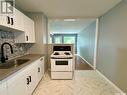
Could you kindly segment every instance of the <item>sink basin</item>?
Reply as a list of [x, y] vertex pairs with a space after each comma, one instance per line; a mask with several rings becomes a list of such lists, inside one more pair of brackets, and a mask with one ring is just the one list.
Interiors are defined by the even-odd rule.
[[29, 61], [29, 59], [16, 59], [18, 60], [14, 60], [14, 65], [18, 65], [18, 66], [23, 64]]
[[0, 69], [9, 69], [10, 68], [19, 66], [29, 61], [29, 59], [15, 59], [17, 60], [12, 60], [5, 63], [1, 63], [0, 65]]

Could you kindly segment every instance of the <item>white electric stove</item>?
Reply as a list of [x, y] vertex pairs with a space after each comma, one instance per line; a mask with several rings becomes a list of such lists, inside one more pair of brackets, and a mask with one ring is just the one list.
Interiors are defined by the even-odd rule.
[[71, 53], [71, 46], [54, 46], [53, 49], [54, 51], [52, 55], [51, 56], [51, 78], [54, 79], [72, 79], [73, 77], [73, 65], [74, 67], [73, 55]]

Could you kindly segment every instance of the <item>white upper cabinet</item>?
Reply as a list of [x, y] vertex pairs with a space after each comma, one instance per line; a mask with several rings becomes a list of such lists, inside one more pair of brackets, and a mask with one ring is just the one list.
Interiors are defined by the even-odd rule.
[[13, 20], [14, 28], [21, 31], [24, 31], [24, 26], [23, 17], [23, 13], [22, 13], [18, 10], [15, 8], [15, 9], [14, 13], [15, 11]]
[[14, 14], [5, 15], [1, 15], [0, 18], [0, 24], [1, 28], [5, 30], [9, 30], [9, 28], [11, 32], [11, 30], [16, 31], [18, 30], [19, 31], [24, 31], [24, 26], [23, 19], [23, 15], [22, 14], [24, 13], [22, 13], [15, 8], [14, 9]]
[[15, 29], [14, 28], [14, 19], [13, 21], [14, 17], [13, 15], [8, 15], [4, 16], [6, 15], [1, 15], [0, 18], [0, 25], [1, 27], [0, 28], [5, 29], [5, 30], [9, 28]]
[[10, 19], [9, 16], [7, 16], [1, 15], [0, 18], [0, 25], [3, 26], [8, 27], [9, 23], [10, 23]]
[[[13, 20], [10, 18], [13, 18], [13, 14], [2, 14], [4, 15], [0, 15], [0, 26], [3, 26], [1, 27], [0, 28], [5, 28], [3, 27], [9, 28], [13, 28], [14, 24], [13, 26], [11, 21]], [[6, 8], [5, 6], [3, 10], [6, 10]]]
[[24, 15], [24, 21], [23, 19], [24, 23], [25, 39], [25, 42], [28, 43], [35, 43], [35, 32], [34, 25], [34, 21], [28, 17]]
[[34, 25], [34, 21], [15, 8], [14, 9], [14, 14], [6, 15], [0, 15], [0, 29], [9, 31], [14, 31], [16, 35], [16, 43], [35, 43], [35, 32]]
[[14, 41], [17, 43], [35, 43], [35, 34], [34, 25], [34, 21], [25, 15], [23, 15], [24, 28], [24, 32], [19, 32], [15, 33], [16, 40]]

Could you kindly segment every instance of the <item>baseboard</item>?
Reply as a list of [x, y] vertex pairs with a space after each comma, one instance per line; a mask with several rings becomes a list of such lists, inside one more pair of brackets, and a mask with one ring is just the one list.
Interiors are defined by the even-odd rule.
[[[96, 69], [96, 72], [101, 76], [109, 83], [116, 89], [121, 93], [116, 94], [117, 95], [127, 95], [126, 93], [125, 93], [117, 86], [105, 76], [99, 71]], [[115, 95], [115, 94], [114, 94], [114, 95]]]
[[74, 55], [78, 56], [83, 60], [90, 65], [91, 68], [95, 69], [94, 66], [89, 63], [86, 59], [81, 56], [77, 54]]

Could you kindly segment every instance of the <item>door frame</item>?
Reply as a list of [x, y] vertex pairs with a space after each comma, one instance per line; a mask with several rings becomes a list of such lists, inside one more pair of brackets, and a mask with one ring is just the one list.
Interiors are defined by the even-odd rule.
[[95, 43], [94, 52], [93, 65], [94, 69], [96, 69], [97, 61], [97, 56], [98, 48], [98, 44], [99, 32], [99, 18], [97, 18], [96, 21], [96, 28], [95, 39]]

